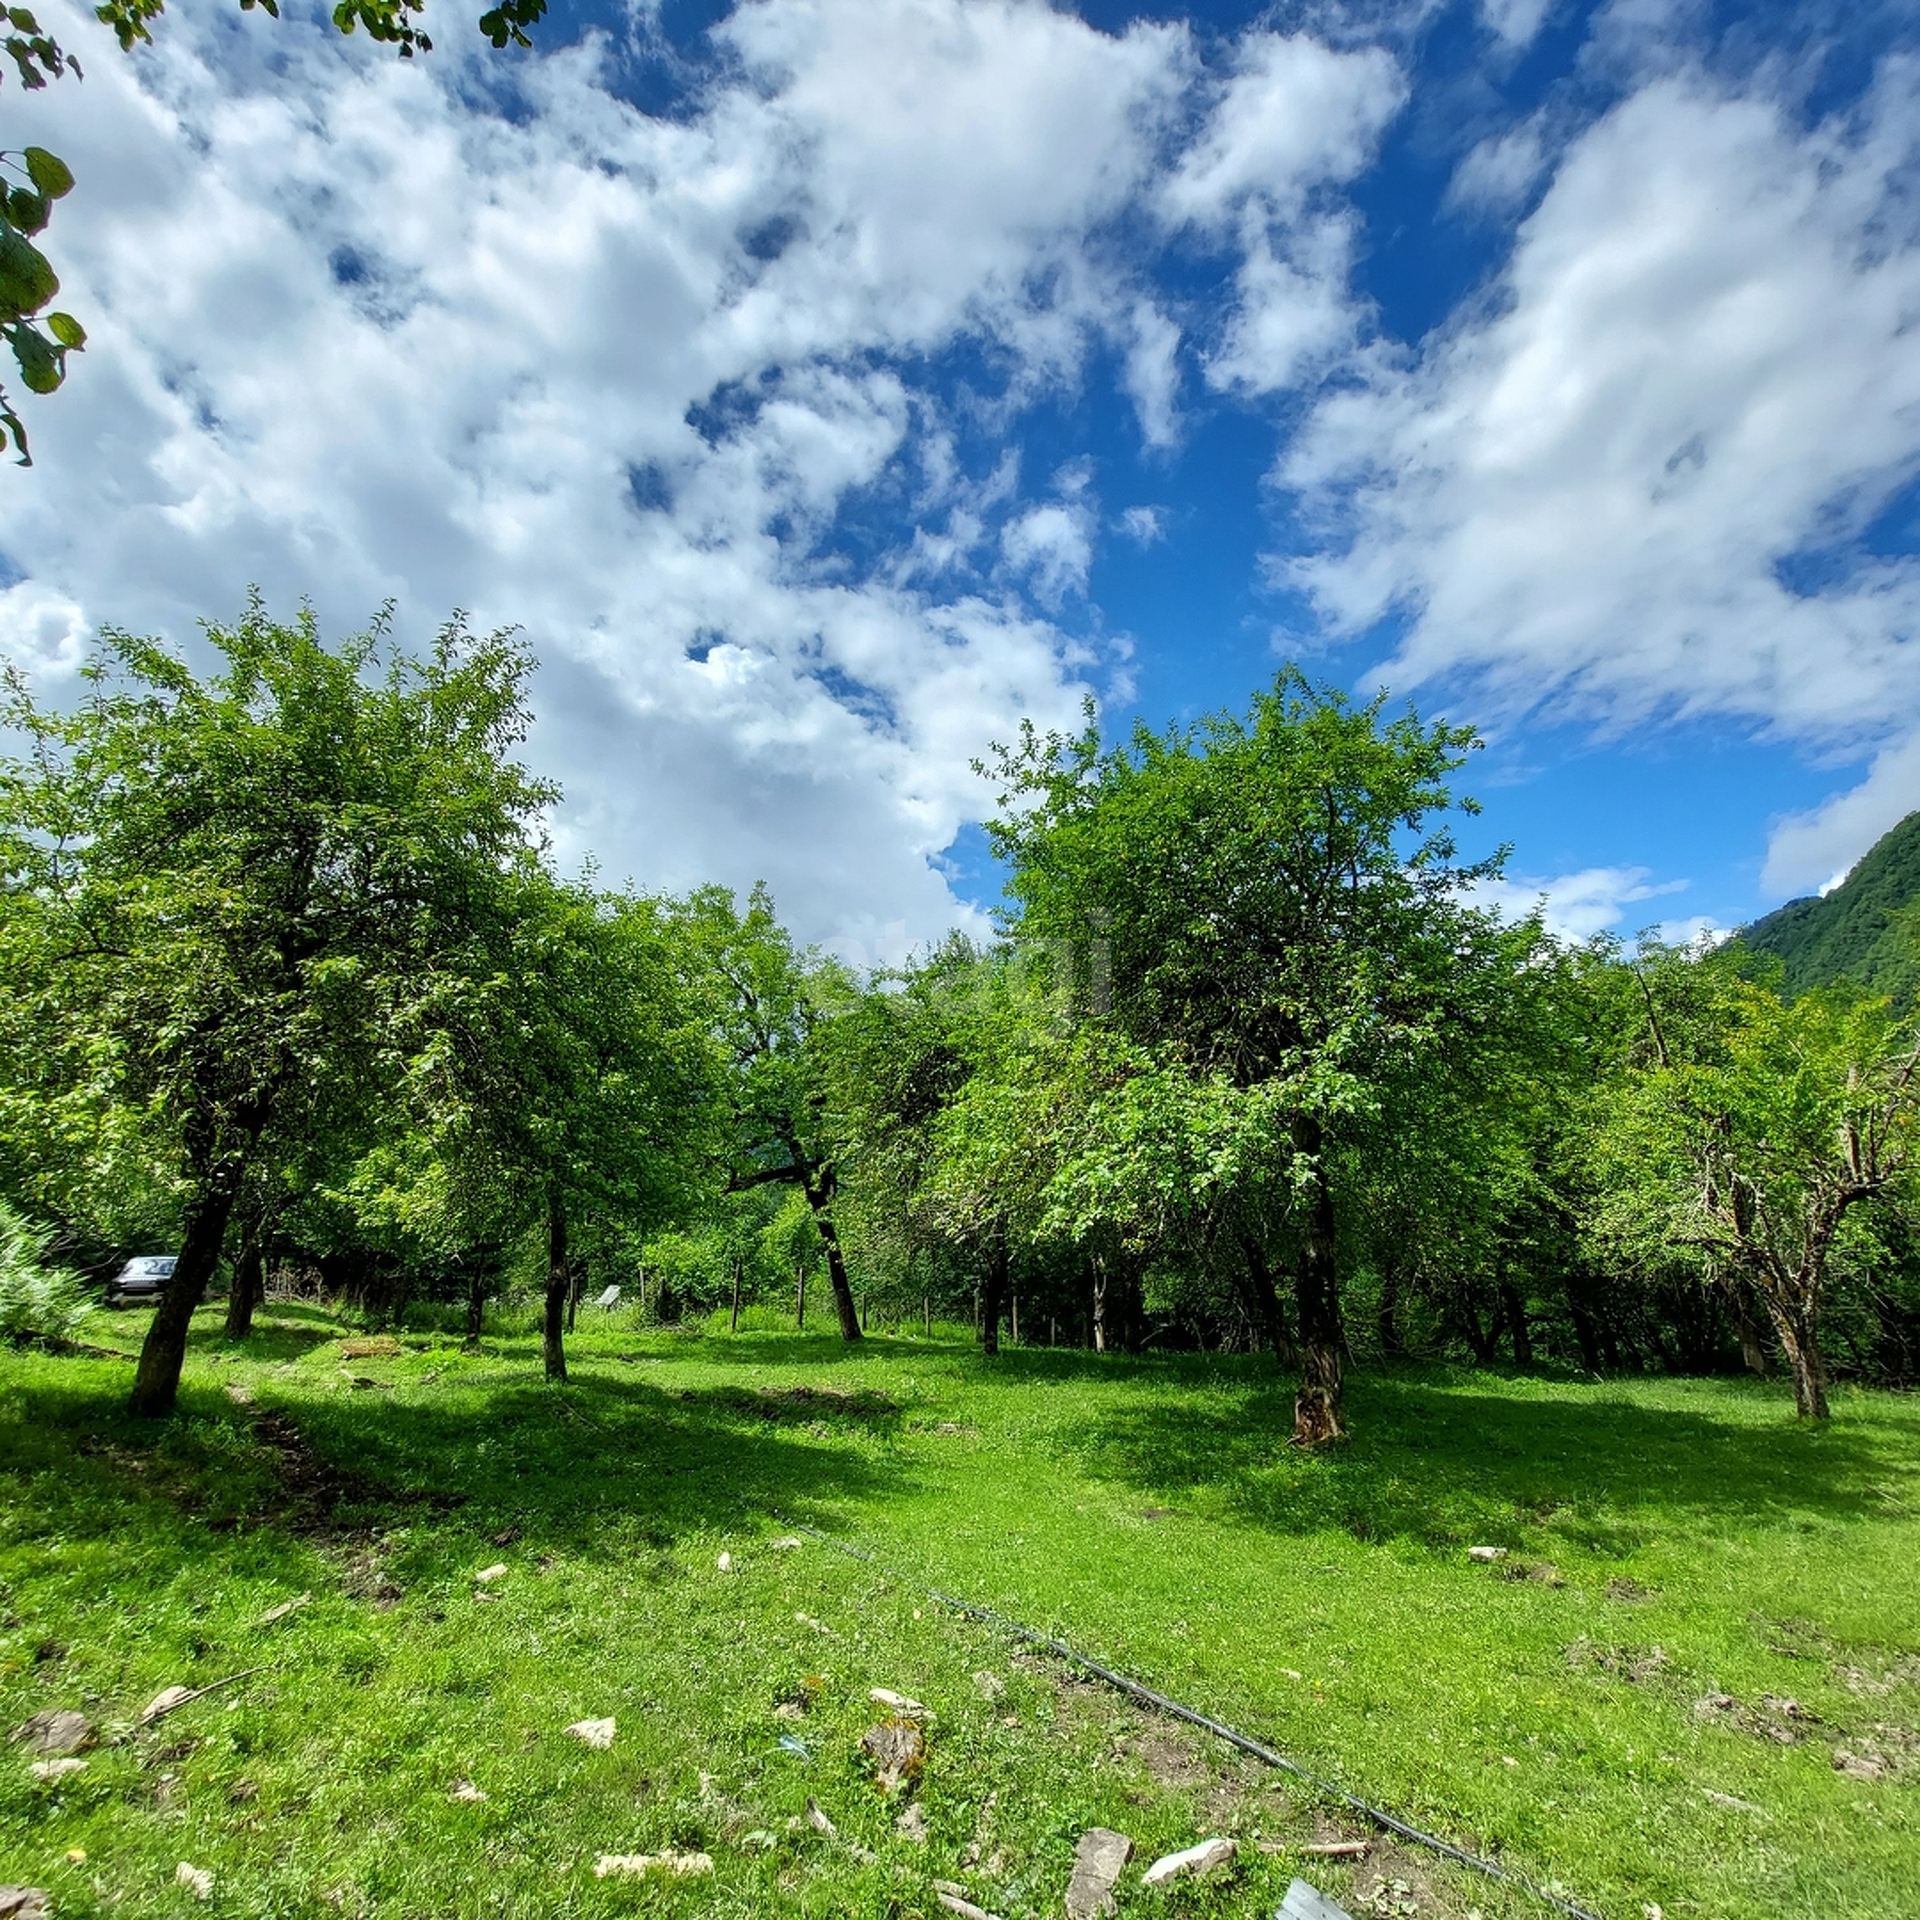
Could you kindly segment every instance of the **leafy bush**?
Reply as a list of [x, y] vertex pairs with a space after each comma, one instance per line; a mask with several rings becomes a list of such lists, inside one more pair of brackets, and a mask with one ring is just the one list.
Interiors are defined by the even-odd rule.
[[53, 1236], [47, 1229], [37, 1228], [4, 1201], [0, 1199], [0, 1334], [18, 1344], [36, 1336], [60, 1338], [71, 1337], [92, 1310], [72, 1270], [45, 1264], [45, 1254]]

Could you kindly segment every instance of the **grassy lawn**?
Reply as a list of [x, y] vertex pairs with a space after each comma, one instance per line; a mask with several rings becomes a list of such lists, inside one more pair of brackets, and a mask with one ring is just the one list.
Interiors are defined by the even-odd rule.
[[[936, 1879], [1002, 1916], [1058, 1914], [1077, 1833], [1104, 1823], [1136, 1839], [1123, 1915], [1270, 1914], [1299, 1870], [1358, 1913], [1547, 1914], [1523, 1894], [1393, 1847], [1354, 1864], [1302, 1859], [1299, 1843], [1368, 1831], [1335, 1806], [930, 1602], [929, 1583], [1044, 1628], [1269, 1741], [1330, 1778], [1622, 1920], [1649, 1908], [1722, 1920], [1895, 1920], [1920, 1904], [1920, 1403], [1843, 1391], [1828, 1430], [1796, 1428], [1782, 1392], [1746, 1382], [1557, 1383], [1432, 1368], [1357, 1380], [1351, 1445], [1317, 1458], [1284, 1450], [1291, 1398], [1258, 1361], [1011, 1351], [989, 1365], [960, 1340], [875, 1339], [853, 1359], [824, 1334], [646, 1334], [588, 1315], [566, 1390], [545, 1388], [531, 1337], [491, 1338], [478, 1358], [441, 1336], [406, 1335], [393, 1355], [343, 1358], [340, 1325], [311, 1310], [271, 1309], [246, 1350], [228, 1349], [210, 1314], [196, 1339], [179, 1420], [155, 1433], [121, 1418], [127, 1367], [107, 1358], [0, 1355], [0, 1726], [75, 1707], [101, 1729], [85, 1770], [38, 1781], [22, 1747], [0, 1748], [0, 1880], [49, 1888], [56, 1913], [411, 1916], [653, 1913], [937, 1916]], [[860, 1746], [879, 1685], [929, 1707], [924, 1771], [908, 1796], [883, 1798]], [[1230, 1877], [1146, 1892], [1143, 1864], [1213, 1832], [1242, 1841]], [[595, 1878], [602, 1854], [707, 1851], [711, 1876]], [[260, 1670], [138, 1728], [153, 1695]], [[799, 1535], [800, 1522], [874, 1551], [879, 1567]], [[614, 1744], [596, 1752], [563, 1729], [614, 1716]], [[206, 1908], [174, 1876], [183, 1860], [214, 1876]], [[131, 1315], [93, 1331], [132, 1348], [142, 1321]]]

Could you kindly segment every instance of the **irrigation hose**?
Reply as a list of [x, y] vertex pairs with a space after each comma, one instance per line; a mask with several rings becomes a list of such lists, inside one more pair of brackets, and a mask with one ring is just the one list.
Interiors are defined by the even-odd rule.
[[988, 1608], [902, 1575], [871, 1552], [776, 1512], [773, 1517], [850, 1557], [865, 1562], [901, 1585], [918, 1587], [934, 1602], [994, 1627], [1016, 1639], [1047, 1650], [1057, 1658], [1100, 1679], [1141, 1704], [1209, 1732], [1252, 1757], [1295, 1778], [1325, 1798], [1335, 1800], [1397, 1836], [1488, 1877], [1513, 1886], [1576, 1920], [1602, 1920], [1598, 1914], [1506, 1867], [1471, 1852], [1421, 1828], [1323, 1778], [1269, 1746], [1215, 1718], [1175, 1700], [1052, 1637]]

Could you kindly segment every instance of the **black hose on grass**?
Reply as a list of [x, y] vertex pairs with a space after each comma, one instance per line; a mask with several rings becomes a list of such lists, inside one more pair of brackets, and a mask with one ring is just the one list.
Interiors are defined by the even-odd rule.
[[[1045, 1649], [1058, 1658], [1093, 1675], [1142, 1704], [1203, 1729], [1266, 1764], [1296, 1778], [1322, 1796], [1336, 1800], [1393, 1834], [1486, 1876], [1514, 1886], [1576, 1920], [1602, 1920], [1599, 1915], [1513, 1871], [1424, 1830], [1322, 1778], [1273, 1749], [1221, 1721], [1174, 1700], [1049, 1636], [987, 1608], [925, 1585], [921, 1589], [931, 1600], [995, 1627], [1017, 1639]], [[868, 1551], [836, 1538], [815, 1527], [774, 1515], [782, 1524], [792, 1526], [844, 1554], [867, 1563], [903, 1585], [916, 1585]]]

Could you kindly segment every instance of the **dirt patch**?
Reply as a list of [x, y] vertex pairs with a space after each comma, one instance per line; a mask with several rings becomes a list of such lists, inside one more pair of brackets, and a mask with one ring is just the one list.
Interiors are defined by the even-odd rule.
[[1847, 1737], [1833, 1752], [1833, 1769], [1850, 1778], [1866, 1781], [1883, 1780], [1920, 1770], [1920, 1729], [1888, 1723], [1875, 1723], [1870, 1729]]
[[1651, 1598], [1654, 1590], [1627, 1576], [1621, 1576], [1610, 1580], [1605, 1589], [1606, 1597], [1619, 1603], [1632, 1604], [1643, 1602]]
[[1646, 1684], [1671, 1667], [1670, 1658], [1660, 1646], [1640, 1649], [1601, 1646], [1583, 1637], [1566, 1648], [1566, 1661], [1570, 1669], [1596, 1672], [1633, 1684]]
[[1763, 1693], [1755, 1703], [1745, 1704], [1729, 1694], [1716, 1692], [1705, 1695], [1694, 1704], [1695, 1716], [1780, 1745], [1797, 1745], [1820, 1723], [1820, 1718], [1791, 1697]]

